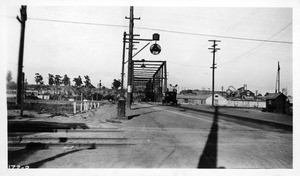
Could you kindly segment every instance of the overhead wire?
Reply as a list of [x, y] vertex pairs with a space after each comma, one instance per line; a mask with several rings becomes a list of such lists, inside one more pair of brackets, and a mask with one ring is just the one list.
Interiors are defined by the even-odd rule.
[[[227, 29], [226, 28], [226, 32], [225, 30], [222, 35], [228, 31], [229, 31], [237, 26], [241, 23], [245, 21], [245, 19], [246, 19], [256, 14], [260, 9], [255, 9], [253, 10], [248, 14], [237, 21], [237, 22]], [[204, 68], [208, 68], [211, 66], [195, 66], [184, 64], [186, 65], [181, 65], [184, 66], [189, 67]]]
[[[248, 54], [249, 53], [250, 53], [261, 46], [267, 43], [259, 43], [261, 44], [257, 45], [246, 52], [242, 54], [227, 62], [223, 63], [222, 63], [219, 65], [217, 66], [222, 66], [232, 62]], [[280, 30], [274, 34], [270, 37], [269, 38], [269, 39], [273, 38], [279, 34], [293, 24], [291, 23], [288, 24]]]
[[121, 28], [126, 27], [130, 27], [125, 25], [108, 24], [99, 23], [85, 22], [78, 22], [74, 21], [62, 20], [50, 19], [34, 18], [26, 18], [28, 19], [42, 21], [56, 22], [65, 23], [77, 24], [92, 25], [102, 26], [115, 27], [119, 27]]
[[[140, 27], [136, 27], [134, 28], [141, 29], [155, 31], [165, 32], [172, 33], [183, 34], [190, 35], [194, 35], [207, 37], [226, 38], [226, 39], [241, 40], [247, 41], [260, 42], [278, 43], [285, 44], [291, 44], [294, 42], [286, 41], [282, 41], [266, 39], [258, 39], [252, 38], [236, 37], [220, 35], [215, 35], [200, 33], [194, 33], [190, 32], [178, 31], [162, 29], [154, 28]], [[42, 21], [56, 22], [65, 23], [75, 24], [94, 25], [101, 26], [116, 27], [125, 28], [123, 27], [128, 27], [130, 26], [124, 25], [111, 24], [101, 23], [83, 22], [70, 21], [66, 20], [47, 19], [37, 18], [33, 18], [31, 17], [27, 19]]]
[[214, 35], [198, 33], [185, 32], [179, 31], [166, 30], [162, 29], [148, 28], [143, 27], [140, 29], [149, 30], [165, 32], [174, 33], [182, 34], [195, 35], [209, 37], [224, 38], [228, 39], [243, 40], [248, 41], [263, 42], [278, 43], [287, 44], [291, 44], [294, 42], [284, 41], [270, 40], [260, 39], [246, 38], [238, 37], [226, 36], [218, 35]]

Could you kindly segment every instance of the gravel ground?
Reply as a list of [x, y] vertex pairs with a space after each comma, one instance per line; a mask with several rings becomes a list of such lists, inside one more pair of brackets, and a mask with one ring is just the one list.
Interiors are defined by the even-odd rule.
[[[292, 138], [291, 133], [273, 130], [269, 131], [265, 131], [221, 120], [218, 122], [219, 128], [216, 132], [212, 130], [213, 119], [212, 114], [199, 113], [184, 111], [167, 106], [160, 106], [157, 104], [134, 104], [131, 110], [126, 109], [126, 114], [131, 120], [121, 120], [122, 123], [115, 123], [107, 122], [107, 119], [116, 119], [117, 111], [116, 104], [108, 104], [104, 105], [99, 108], [83, 113], [67, 116], [52, 116], [48, 114], [39, 114], [29, 111], [24, 111], [27, 117], [23, 118], [18, 117], [18, 111], [13, 111], [9, 112], [10, 117], [9, 122], [20, 122], [24, 121], [31, 122], [80, 123], [84, 124], [91, 129], [116, 129], [120, 131], [93, 133], [95, 132], [85, 133], [49, 133], [46, 135], [74, 137], [91, 137], [95, 136], [109, 139], [112, 138], [124, 138], [125, 146], [111, 146], [91, 148], [79, 148], [72, 146], [67, 146], [45, 149], [27, 149], [9, 152], [9, 164], [29, 165], [32, 168], [196, 168], [200, 157], [205, 153], [211, 153], [212, 151], [205, 151], [209, 143], [208, 149], [215, 149], [218, 155], [215, 159], [216, 167], [221, 168], [292, 168]], [[215, 134], [218, 135], [216, 143], [208, 137]], [[46, 134], [34, 133], [26, 136], [45, 135]]]
[[50, 114], [40, 114], [34, 111], [26, 111], [26, 109], [23, 113], [23, 117], [20, 117], [20, 111], [18, 110], [8, 110], [8, 117], [9, 121], [41, 121], [48, 122], [69, 123], [84, 123], [91, 128], [95, 128], [107, 126], [106, 119], [112, 119], [116, 117], [117, 113], [116, 105], [114, 104], [109, 103], [94, 109], [93, 109], [89, 111], [75, 114], [75, 115], [71, 114], [64, 116], [53, 116]]

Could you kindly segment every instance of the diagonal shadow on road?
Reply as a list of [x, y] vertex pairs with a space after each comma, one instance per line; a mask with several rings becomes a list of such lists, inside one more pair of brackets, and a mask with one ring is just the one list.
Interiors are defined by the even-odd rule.
[[149, 114], [157, 112], [163, 111], [165, 110], [152, 110], [154, 111], [150, 111], [142, 113], [131, 115], [128, 116], [128, 120], [130, 120], [141, 115]]
[[217, 159], [218, 141], [218, 128], [219, 130], [218, 123], [218, 108], [217, 106], [215, 107], [213, 123], [210, 130], [210, 133], [206, 142], [206, 144], [202, 154], [200, 157], [198, 164], [198, 168], [217, 168]]
[[158, 107], [158, 105], [150, 105], [152, 106], [140, 107], [131, 108], [131, 110], [144, 109], [156, 107]]
[[72, 153], [78, 152], [86, 149], [75, 149], [77, 150], [73, 150], [66, 152], [58, 154], [52, 157], [50, 157], [46, 159], [32, 163], [22, 166], [22, 167], [29, 166], [29, 168], [38, 168], [44, 164], [45, 163], [56, 159]]

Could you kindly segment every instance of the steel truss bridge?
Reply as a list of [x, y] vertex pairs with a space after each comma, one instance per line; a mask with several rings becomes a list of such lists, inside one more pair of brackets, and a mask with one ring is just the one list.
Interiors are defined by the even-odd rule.
[[167, 72], [166, 61], [160, 61], [146, 60], [142, 59], [144, 60], [133, 60], [133, 99], [139, 101], [161, 101], [163, 94], [167, 89]]

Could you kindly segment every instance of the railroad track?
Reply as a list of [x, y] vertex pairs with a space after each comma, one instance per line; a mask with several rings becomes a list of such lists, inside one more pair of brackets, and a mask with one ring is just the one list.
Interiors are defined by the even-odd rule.
[[45, 149], [55, 147], [60, 147], [68, 149], [79, 148], [85, 148], [92, 149], [102, 147], [121, 147], [135, 145], [127, 141], [129, 140], [125, 136], [124, 131], [116, 128], [109, 128], [87, 129], [53, 129], [51, 133], [49, 130], [42, 131], [40, 127], [37, 133], [35, 129], [31, 129], [16, 131], [9, 131], [8, 136], [8, 150], [11, 151], [22, 149]]

